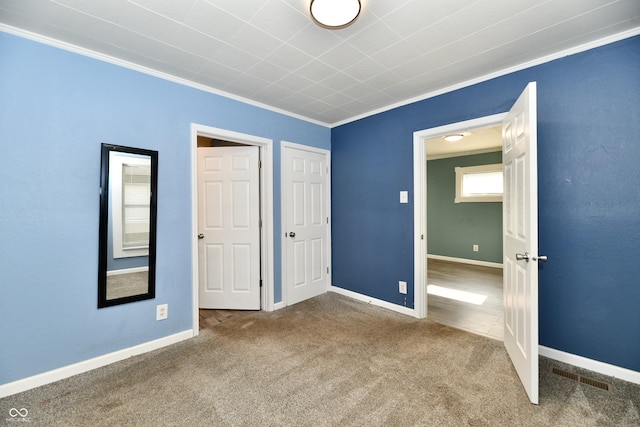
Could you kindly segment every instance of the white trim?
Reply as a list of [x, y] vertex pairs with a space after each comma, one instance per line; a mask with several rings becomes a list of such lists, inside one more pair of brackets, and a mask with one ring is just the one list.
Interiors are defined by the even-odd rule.
[[231, 99], [311, 123], [331, 128], [337, 127], [364, 118], [400, 107], [424, 100], [515, 72], [539, 65], [639, 35], [640, 27], [635, 28], [608, 36], [567, 49], [529, 61], [488, 74], [414, 97], [333, 123], [328, 123], [307, 117], [207, 86], [107, 55], [19, 28], [0, 23], [0, 31], [8, 33], [41, 43], [136, 71], [172, 82]]
[[[472, 166], [459, 166], [455, 167], [456, 195], [454, 201], [456, 203], [466, 203], [499, 202], [503, 201], [502, 183], [503, 171], [503, 166], [501, 162], [497, 164], [488, 164]], [[500, 173], [500, 193], [493, 193], [489, 194], [485, 193], [481, 194], [476, 193], [472, 196], [464, 196], [465, 178], [466, 175], [482, 174], [483, 173]]]
[[414, 309], [412, 309], [368, 296], [348, 290], [333, 285], [329, 287], [328, 291], [336, 293], [362, 302], [383, 308], [406, 315], [414, 317], [417, 317]]
[[500, 152], [502, 147], [487, 147], [489, 148], [475, 150], [459, 151], [434, 155], [427, 155], [427, 161], [459, 157], [475, 155], [489, 153]]
[[265, 104], [208, 86], [153, 69], [108, 55], [49, 37], [15, 27], [0, 23], [0, 31], [8, 33], [71, 52], [125, 68], [185, 86], [238, 101], [243, 103], [291, 117], [322, 126], [329, 127], [328, 123], [323, 122], [272, 106]]
[[286, 306], [283, 300], [279, 302], [274, 304], [274, 308], [273, 311], [279, 310], [286, 307]]
[[[325, 195], [327, 206], [327, 212], [328, 222], [326, 230], [326, 236], [327, 244], [326, 255], [328, 272], [327, 275], [327, 292], [331, 286], [332, 281], [331, 230], [332, 219], [331, 214], [331, 151], [324, 149], [292, 142], [281, 140], [280, 162], [281, 168], [280, 174], [281, 180], [281, 229], [284, 233], [286, 229], [286, 216], [284, 178], [285, 177], [284, 168], [284, 149], [289, 148], [320, 154], [325, 156], [327, 170], [326, 174], [327, 180], [327, 185]], [[286, 279], [286, 253], [285, 249], [286, 241], [286, 237], [281, 236], [281, 273], [282, 299], [281, 303], [283, 308], [288, 305]]]
[[576, 54], [619, 41], [636, 36], [640, 34], [640, 26], [630, 30], [624, 31], [570, 48], [548, 55], [491, 73], [424, 94], [361, 114], [341, 121], [330, 124], [331, 129], [336, 127], [400, 107], [431, 98], [493, 79], [499, 77]]
[[427, 258], [430, 259], [440, 260], [467, 264], [481, 266], [497, 268], [503, 268], [503, 263], [490, 262], [486, 261], [469, 259], [452, 257], [432, 254], [427, 254]]
[[[125, 165], [148, 166], [148, 175], [150, 178], [151, 164], [151, 157], [147, 155], [143, 155], [114, 151], [109, 151], [109, 187], [110, 191], [109, 200], [111, 207], [108, 211], [111, 216], [110, 221], [112, 225], [111, 235], [112, 241], [112, 255], [113, 259], [148, 256], [149, 254], [149, 241], [147, 237], [147, 245], [127, 248], [123, 245], [123, 196], [124, 190], [122, 174]], [[146, 200], [149, 214], [151, 209], [150, 202], [150, 180], [149, 182], [149, 191], [144, 197]], [[149, 230], [149, 218], [145, 224]]]
[[414, 187], [414, 297], [415, 317], [422, 318], [427, 317], [427, 303], [426, 280], [427, 276], [426, 261], [427, 250], [426, 235], [427, 226], [426, 222], [427, 212], [426, 202], [427, 174], [427, 164], [425, 160], [426, 146], [426, 140], [451, 133], [498, 125], [502, 123], [506, 113], [492, 115], [418, 131], [413, 133], [413, 165]]
[[147, 272], [149, 268], [147, 267], [149, 266], [144, 266], [140, 267], [130, 268], [124, 269], [107, 271], [106, 274], [108, 277], [113, 276], [143, 272]]
[[192, 251], [192, 277], [193, 325], [194, 335], [198, 335], [199, 327], [198, 259], [198, 242], [196, 237], [198, 233], [198, 215], [197, 140], [198, 135], [206, 137], [260, 147], [260, 157], [263, 165], [260, 171], [261, 189], [261, 216], [263, 226], [261, 232], [261, 260], [263, 285], [261, 289], [261, 309], [267, 311], [274, 311], [274, 257], [273, 244], [274, 240], [273, 199], [273, 143], [272, 139], [191, 123], [191, 167]]
[[425, 138], [418, 132], [414, 132], [413, 153], [414, 199], [414, 302], [415, 317], [419, 318], [426, 318], [427, 314], [427, 304], [426, 279], [427, 266], [426, 259], [427, 247], [426, 224], [427, 211], [426, 206], [426, 168], [427, 162], [425, 161], [426, 147]]
[[628, 369], [587, 358], [577, 355], [539, 345], [539, 354], [542, 356], [585, 369], [605, 375], [640, 385], [640, 372]]
[[6, 384], [0, 385], [0, 398], [15, 394], [86, 372], [138, 355], [171, 345], [190, 338], [194, 335], [192, 330], [185, 330], [185, 331], [151, 341], [90, 359], [42, 373]]

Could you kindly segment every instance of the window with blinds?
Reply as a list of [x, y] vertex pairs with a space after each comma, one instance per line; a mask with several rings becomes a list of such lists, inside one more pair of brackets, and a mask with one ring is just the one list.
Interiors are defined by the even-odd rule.
[[150, 231], [151, 191], [151, 162], [149, 156], [144, 156], [128, 153], [120, 153], [110, 152], [109, 199], [110, 199], [109, 218], [112, 237], [113, 259], [144, 256], [148, 255]]
[[150, 214], [150, 188], [151, 170], [150, 165], [145, 165], [129, 164], [123, 163], [122, 168], [122, 246], [123, 250], [148, 248], [149, 242]]

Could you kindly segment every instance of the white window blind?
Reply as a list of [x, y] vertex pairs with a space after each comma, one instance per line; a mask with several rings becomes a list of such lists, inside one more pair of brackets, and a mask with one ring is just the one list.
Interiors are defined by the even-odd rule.
[[122, 220], [123, 224], [122, 231], [122, 244], [124, 250], [133, 249], [148, 248], [149, 242], [150, 212], [150, 165], [122, 164]]
[[151, 165], [149, 156], [110, 152], [110, 180], [109, 184], [110, 200], [110, 206], [109, 213], [112, 230], [113, 258], [122, 258], [142, 256], [148, 255], [150, 222], [151, 180]]

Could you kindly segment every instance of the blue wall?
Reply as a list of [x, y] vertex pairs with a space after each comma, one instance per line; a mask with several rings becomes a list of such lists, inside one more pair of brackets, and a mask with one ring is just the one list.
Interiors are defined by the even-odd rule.
[[[285, 140], [330, 149], [330, 132], [328, 128], [262, 109], [0, 32], [0, 385], [186, 330], [192, 329], [191, 248], [191, 217], [190, 126], [191, 122], [274, 139], [274, 202], [275, 236], [280, 236], [280, 141]], [[157, 249], [157, 286], [155, 299], [97, 310], [98, 235], [100, 148], [101, 142], [159, 150]], [[280, 301], [280, 240], [275, 238], [275, 271], [276, 301]], [[155, 306], [163, 303], [169, 303], [169, 319], [155, 322]]]
[[[427, 254], [465, 259], [483, 261], [502, 264], [503, 259], [502, 202], [485, 202], [455, 203], [456, 191], [456, 177], [455, 168], [491, 164], [498, 164], [502, 162], [502, 152], [487, 153], [431, 160], [427, 161]], [[479, 251], [473, 252], [473, 244], [479, 245]]]
[[640, 372], [640, 207], [640, 37], [635, 37], [365, 118], [332, 130], [332, 209], [333, 285], [401, 305], [406, 301], [397, 291], [398, 279], [409, 282], [408, 306], [413, 307], [413, 204], [398, 204], [399, 191], [413, 189], [412, 132], [507, 111], [530, 80], [538, 83], [539, 250], [551, 259], [539, 271], [539, 321], [541, 345]]

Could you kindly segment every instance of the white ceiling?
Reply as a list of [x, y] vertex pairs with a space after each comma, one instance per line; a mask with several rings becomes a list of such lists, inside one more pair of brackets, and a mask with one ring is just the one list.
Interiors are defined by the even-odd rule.
[[460, 132], [464, 135], [464, 139], [454, 142], [449, 142], [444, 140], [444, 136], [433, 138], [426, 141], [426, 156], [428, 160], [452, 157], [498, 151], [502, 150], [502, 142], [501, 125], [496, 126], [467, 130]]
[[326, 30], [315, 25], [308, 16], [308, 0], [0, 0], [0, 29], [26, 31], [170, 75], [217, 93], [226, 94], [323, 124], [336, 125], [469, 82], [488, 77], [561, 52], [608, 38], [621, 38], [640, 33], [640, 0], [362, 0], [363, 15], [351, 26], [341, 30]]

